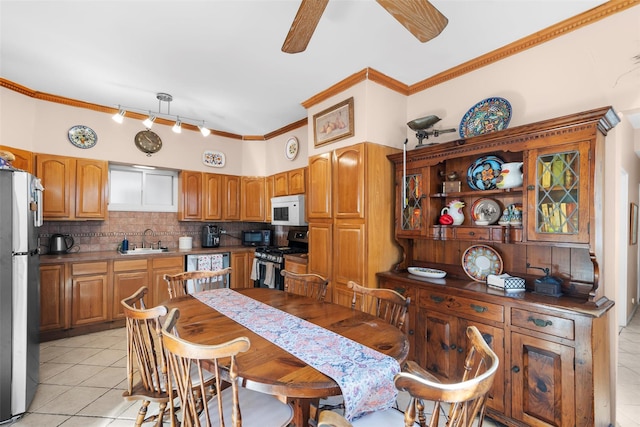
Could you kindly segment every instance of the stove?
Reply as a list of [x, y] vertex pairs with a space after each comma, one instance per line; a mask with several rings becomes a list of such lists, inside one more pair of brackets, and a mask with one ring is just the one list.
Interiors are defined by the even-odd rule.
[[260, 246], [255, 249], [254, 261], [251, 276], [254, 280], [255, 287], [268, 287], [283, 290], [283, 279], [280, 273], [284, 266], [284, 255], [291, 254], [303, 254], [308, 252], [308, 231], [288, 231], [288, 239], [287, 246]]

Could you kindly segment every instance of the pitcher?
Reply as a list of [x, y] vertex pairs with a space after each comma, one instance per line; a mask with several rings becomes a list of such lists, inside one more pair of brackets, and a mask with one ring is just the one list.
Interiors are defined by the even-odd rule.
[[448, 206], [444, 207], [441, 211], [441, 215], [449, 214], [453, 219], [453, 225], [461, 225], [464, 221], [464, 215], [462, 209], [465, 205], [464, 201], [458, 200], [454, 200], [449, 202]]
[[502, 164], [500, 175], [496, 179], [496, 187], [500, 189], [504, 189], [518, 187], [522, 185], [523, 181], [523, 175], [522, 170], [523, 162], [513, 162], [509, 163]]

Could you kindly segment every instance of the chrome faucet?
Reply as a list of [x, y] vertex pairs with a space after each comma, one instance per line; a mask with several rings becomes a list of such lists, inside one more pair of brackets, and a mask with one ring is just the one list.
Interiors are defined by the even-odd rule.
[[[153, 234], [153, 230], [149, 228], [143, 231], [142, 247], [143, 249], [146, 248], [148, 243], [146, 239], [148, 236]], [[151, 249], [152, 247], [152, 243], [150, 247]]]

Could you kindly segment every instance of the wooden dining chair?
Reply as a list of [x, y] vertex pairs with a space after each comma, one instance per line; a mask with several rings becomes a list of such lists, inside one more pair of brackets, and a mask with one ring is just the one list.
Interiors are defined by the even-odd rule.
[[310, 297], [318, 300], [319, 301], [324, 301], [328, 284], [328, 280], [321, 276], [316, 274], [304, 274], [291, 272], [283, 269], [280, 274], [284, 277], [284, 290], [295, 294]]
[[[162, 426], [162, 421], [169, 399], [169, 394], [166, 389], [166, 366], [162, 348], [161, 331], [161, 320], [167, 313], [166, 307], [162, 306], [146, 309], [143, 300], [149, 289], [143, 286], [131, 296], [121, 301], [126, 319], [127, 353], [127, 390], [123, 392], [123, 398], [128, 401], [136, 400], [142, 402], [134, 426], [140, 426], [144, 422], [156, 421], [156, 426]], [[151, 402], [160, 404], [158, 415], [146, 418], [147, 410]]]
[[229, 287], [227, 278], [232, 269], [228, 267], [220, 270], [210, 271], [203, 270], [184, 272], [172, 275], [165, 274], [162, 278], [167, 282], [169, 295], [170, 299], [201, 291]]
[[347, 283], [348, 288], [353, 289], [352, 308], [375, 315], [389, 323], [404, 332], [404, 330], [410, 299], [391, 289], [373, 288], [364, 287], [353, 281]]
[[437, 379], [414, 362], [408, 362], [404, 370], [395, 376], [394, 382], [397, 389], [408, 392], [410, 399], [408, 406], [404, 413], [392, 408], [365, 415], [350, 423], [337, 413], [330, 411], [322, 411], [319, 416], [318, 427], [392, 427], [413, 426], [416, 421], [422, 427], [426, 427], [426, 415], [424, 411], [424, 400], [435, 402], [428, 427], [439, 426], [442, 403], [450, 403], [445, 426], [450, 427], [470, 427], [477, 422], [477, 426], [481, 427], [484, 419], [487, 394], [491, 389], [499, 364], [499, 359], [487, 344], [475, 326], [469, 326], [466, 331], [469, 346], [464, 363], [463, 377], [456, 383], [440, 383]]
[[[163, 338], [168, 360], [168, 376], [171, 383], [171, 399], [178, 397], [181, 403], [180, 425], [186, 427], [212, 426], [257, 427], [266, 427], [287, 426], [293, 418], [293, 411], [291, 406], [270, 395], [250, 390], [240, 386], [237, 372], [236, 355], [249, 349], [250, 341], [245, 337], [239, 337], [217, 345], [204, 345], [193, 343], [179, 337], [176, 333], [175, 327], [180, 313], [174, 308], [170, 312], [163, 326]], [[197, 398], [194, 394], [193, 377], [189, 370], [194, 369], [202, 376], [204, 371], [203, 362], [208, 363], [208, 369], [215, 374], [215, 388], [220, 391], [210, 399], [201, 412], [198, 411]], [[226, 369], [227, 385], [223, 384], [223, 369]], [[170, 414], [175, 415], [174, 405], [170, 405]]]

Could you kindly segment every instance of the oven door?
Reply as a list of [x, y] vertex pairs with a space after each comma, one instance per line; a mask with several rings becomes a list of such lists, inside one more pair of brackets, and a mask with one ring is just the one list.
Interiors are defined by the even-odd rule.
[[254, 287], [273, 288], [273, 289], [284, 290], [284, 279], [281, 275], [281, 271], [283, 267], [282, 263], [255, 258], [254, 259], [252, 269], [251, 277], [254, 281]]

